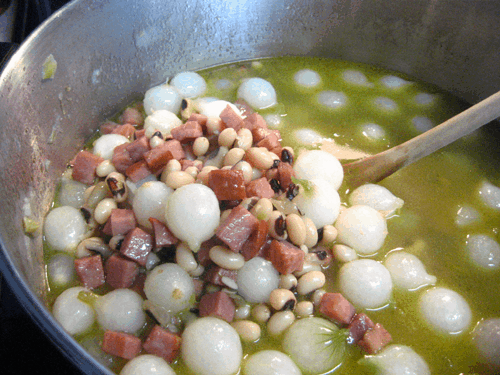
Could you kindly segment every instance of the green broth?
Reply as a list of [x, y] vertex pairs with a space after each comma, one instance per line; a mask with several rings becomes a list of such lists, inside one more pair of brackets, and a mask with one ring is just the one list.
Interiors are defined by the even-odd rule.
[[[480, 200], [477, 192], [481, 181], [486, 179], [498, 186], [500, 182], [497, 166], [500, 159], [498, 143], [494, 127], [489, 126], [410, 166], [380, 183], [405, 202], [404, 207], [388, 220], [389, 235], [380, 251], [371, 258], [382, 262], [391, 250], [402, 248], [418, 257], [424, 264], [428, 273], [438, 278], [436, 285], [449, 288], [464, 296], [472, 310], [472, 323], [467, 331], [458, 335], [439, 334], [427, 327], [420, 316], [417, 303], [419, 296], [430, 287], [424, 287], [414, 291], [394, 291], [391, 303], [383, 309], [367, 312], [373, 321], [381, 323], [392, 335], [394, 344], [409, 345], [426, 360], [433, 374], [493, 374], [492, 370], [483, 365], [471, 341], [471, 333], [476, 323], [483, 319], [498, 316], [500, 309], [500, 270], [486, 271], [472, 264], [464, 250], [467, 234], [488, 234], [498, 240], [499, 212], [485, 206]], [[259, 112], [280, 115], [283, 122], [279, 128], [285, 145], [291, 145], [297, 152], [302, 146], [294, 138], [294, 131], [303, 128], [312, 129], [338, 143], [356, 147], [368, 153], [376, 153], [403, 142], [419, 134], [412, 124], [413, 116], [426, 116], [435, 126], [467, 107], [464, 103], [434, 86], [419, 82], [407, 76], [366, 65], [328, 59], [297, 57], [283, 57], [217, 67], [199, 72], [207, 81], [208, 89], [204, 95], [235, 102], [237, 87], [243, 78], [258, 76], [267, 80], [276, 88], [279, 105]], [[336, 109], [330, 109], [318, 103], [316, 95], [323, 90], [343, 92], [348, 98], [346, 106]], [[458, 208], [468, 204], [481, 212], [482, 222], [460, 228], [454, 222]], [[295, 73], [304, 68], [315, 70], [322, 78], [321, 84], [313, 88], [298, 87], [293, 78]], [[353, 348], [352, 354], [335, 373], [354, 375], [367, 373], [357, 362], [364, 354], [357, 348]], [[281, 338], [268, 338], [262, 325], [263, 336], [256, 344], [244, 344], [244, 353], [249, 354], [264, 349], [281, 349]], [[361, 134], [360, 125], [375, 122], [385, 130], [386, 136], [379, 140], [371, 140]], [[346, 82], [342, 75], [347, 69], [362, 72], [372, 84], [368, 87]], [[341, 265], [334, 263], [326, 272], [328, 279], [325, 289], [330, 292], [337, 291], [336, 274]], [[372, 102], [377, 97], [389, 98], [398, 105], [395, 111], [381, 111]], [[381, 83], [381, 77], [392, 75], [406, 80], [410, 83], [397, 88], [388, 88]], [[432, 94], [433, 104], [418, 104], [414, 97], [420, 93]], [[216, 81], [223, 78], [231, 80], [233, 86], [224, 90], [216, 90]], [[191, 374], [178, 359], [172, 366], [178, 374]], [[339, 192], [345, 203], [350, 187], [343, 185]], [[52, 291], [53, 298], [61, 291], [57, 289]], [[46, 257], [52, 253], [47, 248]]]

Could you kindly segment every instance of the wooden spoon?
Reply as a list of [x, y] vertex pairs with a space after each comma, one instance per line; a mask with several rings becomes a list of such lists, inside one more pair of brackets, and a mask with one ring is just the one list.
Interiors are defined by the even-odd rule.
[[380, 153], [343, 165], [345, 177], [349, 185], [354, 188], [366, 183], [376, 183], [396, 172], [400, 169], [432, 153], [479, 128], [500, 116], [500, 92], [497, 92], [466, 110], [437, 126], [406, 142]]

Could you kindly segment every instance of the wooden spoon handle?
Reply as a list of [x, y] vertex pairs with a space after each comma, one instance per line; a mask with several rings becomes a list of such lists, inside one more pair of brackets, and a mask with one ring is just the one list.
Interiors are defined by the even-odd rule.
[[408, 141], [383, 152], [343, 165], [346, 178], [351, 186], [356, 187], [366, 183], [375, 183], [387, 177], [402, 168], [434, 152], [481, 127], [500, 116], [500, 92], [497, 92], [484, 100], [437, 126]]

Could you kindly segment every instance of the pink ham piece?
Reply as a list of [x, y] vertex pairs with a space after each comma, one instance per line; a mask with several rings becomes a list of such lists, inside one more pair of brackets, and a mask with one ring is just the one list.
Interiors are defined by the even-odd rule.
[[196, 121], [188, 121], [183, 124], [172, 129], [171, 132], [172, 137], [182, 143], [186, 143], [192, 141], [197, 138], [203, 136], [203, 130], [201, 125]]
[[135, 262], [131, 260], [127, 259], [123, 257], [118, 254], [114, 254], [105, 262], [105, 270], [106, 280], [107, 284], [116, 289], [121, 288], [129, 288], [133, 285], [136, 278], [139, 273], [139, 265]]
[[212, 284], [220, 286], [227, 286], [223, 281], [223, 277], [228, 278], [236, 282], [237, 278], [237, 270], [228, 270], [215, 265], [213, 265], [207, 272], [205, 276], [206, 281]]
[[289, 274], [298, 271], [302, 271], [305, 256], [304, 252], [287, 241], [283, 241], [273, 240], [270, 247], [269, 252], [269, 259], [272, 263], [276, 270], [282, 274]]
[[74, 262], [76, 273], [79, 279], [84, 286], [90, 289], [99, 287], [105, 283], [105, 277], [103, 264], [102, 260], [101, 255], [95, 255], [87, 257], [75, 259]]
[[369, 354], [374, 354], [380, 351], [384, 347], [392, 341], [392, 338], [390, 334], [381, 324], [377, 323], [373, 328], [366, 331], [362, 339], [357, 344], [362, 348]]
[[207, 123], [208, 117], [205, 115], [204, 115], [197, 113], [193, 113], [188, 119], [188, 121], [195, 121], [199, 123], [202, 127], [205, 127]]
[[164, 148], [172, 153], [173, 158], [174, 158], [180, 161], [186, 157], [184, 150], [182, 147], [181, 143], [177, 140], [175, 139], [174, 139], [166, 141], [162, 146], [158, 146]]
[[147, 164], [148, 168], [153, 174], [157, 174], [162, 171], [165, 166], [166, 166], [168, 162], [174, 158], [171, 151], [166, 147], [159, 146], [152, 149], [144, 154], [144, 158]]
[[108, 235], [113, 236], [120, 235], [120, 234], [124, 235], [131, 230], [135, 228], [137, 224], [133, 210], [129, 209], [113, 209], [110, 216], [103, 229], [103, 232]]
[[111, 133], [113, 134], [117, 134], [122, 135], [130, 139], [132, 138], [135, 132], [135, 128], [133, 125], [129, 124], [123, 124], [125, 125], [120, 125], [113, 129]]
[[128, 232], [124, 239], [120, 248], [120, 253], [126, 257], [136, 262], [142, 266], [145, 266], [146, 262], [146, 258], [151, 251], [153, 247], [153, 241], [152, 236], [138, 227]]
[[179, 353], [181, 345], [181, 337], [175, 334], [164, 329], [158, 325], [155, 325], [146, 339], [142, 346], [147, 353], [155, 355], [165, 359], [166, 362], [172, 363]]
[[131, 181], [135, 183], [151, 175], [152, 171], [148, 168], [146, 161], [142, 160], [133, 164], [126, 169], [125, 174], [126, 176], [130, 178]]
[[247, 184], [246, 189], [246, 193], [247, 197], [269, 198], [273, 198], [275, 194], [271, 186], [266, 177], [261, 177], [261, 178], [254, 180]]
[[292, 185], [292, 177], [295, 177], [295, 173], [292, 166], [289, 163], [281, 162], [278, 164], [277, 173], [277, 178], [282, 189], [282, 190], [286, 191], [288, 188], [291, 183]]
[[236, 131], [237, 131], [245, 126], [244, 125], [242, 117], [231, 108], [231, 106], [227, 105], [225, 109], [221, 112], [219, 116], [221, 119], [226, 128], [232, 128]]
[[123, 113], [120, 117], [120, 122], [123, 124], [140, 125], [142, 124], [144, 120], [143, 116], [139, 110], [135, 108], [131, 107], [129, 107], [125, 109]]
[[355, 314], [355, 309], [353, 305], [339, 293], [325, 293], [322, 297], [320, 302], [319, 311], [326, 316], [337, 323], [346, 325], [350, 323], [353, 318]]
[[225, 170], [219, 170], [221, 169], [209, 172], [208, 179], [208, 186], [213, 190], [219, 201], [226, 200], [241, 200], [246, 198], [246, 193], [244, 177], [242, 171], [229, 169]]
[[235, 312], [235, 305], [231, 297], [226, 293], [222, 291], [209, 294], [205, 294], [201, 299], [199, 306], [199, 311], [200, 317], [204, 317], [208, 316], [215, 317], [225, 320], [229, 323], [233, 321]]
[[105, 331], [101, 347], [103, 351], [109, 354], [120, 357], [126, 359], [131, 359], [135, 357], [140, 353], [141, 349], [141, 341], [139, 338], [127, 333], [107, 330]]
[[116, 123], [111, 121], [108, 121], [100, 125], [99, 131], [104, 135], [107, 134], [111, 134], [114, 129], [120, 125]]
[[249, 238], [243, 245], [240, 251], [246, 262], [259, 254], [265, 244], [268, 237], [268, 224], [266, 220], [259, 220], [258, 224], [256, 228]]
[[233, 251], [239, 253], [243, 245], [248, 239], [252, 233], [258, 226], [258, 219], [250, 213], [250, 212], [240, 205], [239, 205], [232, 209], [230, 214], [218, 228], [215, 235]]
[[[255, 112], [247, 116], [244, 120], [244, 126], [253, 132], [255, 128], [256, 129], [267, 129], [268, 127], [266, 122], [264, 118], [259, 114]], [[258, 141], [254, 139], [254, 143], [255, 143], [261, 140], [262, 138], [258, 140]]]
[[76, 156], [73, 162], [72, 177], [75, 180], [88, 185], [92, 185], [96, 176], [95, 172], [97, 167], [104, 159], [86, 150], [81, 150]]
[[348, 342], [356, 344], [362, 339], [366, 331], [375, 327], [375, 325], [369, 317], [365, 313], [361, 313], [355, 315], [350, 323], [348, 327], [349, 331], [349, 335]]
[[143, 159], [143, 157], [144, 153], [145, 153], [151, 149], [150, 146], [148, 138], [144, 136], [144, 137], [139, 138], [127, 144], [125, 148], [129, 155], [129, 156], [133, 163], [137, 162]]
[[157, 251], [161, 249], [162, 247], [166, 247], [176, 245], [179, 241], [172, 233], [165, 224], [156, 219], [152, 217], [148, 219], [152, 226], [154, 235], [154, 245], [153, 250]]
[[280, 139], [281, 140], [279, 132], [269, 132], [265, 137], [256, 144], [257, 147], [264, 147], [268, 149], [270, 151], [277, 148], [281, 147]]
[[123, 174], [126, 172], [127, 168], [131, 166], [135, 162], [131, 158], [126, 148], [129, 145], [126, 143], [118, 146], [114, 148], [113, 153], [112, 160], [111, 158], [112, 163], [117, 170], [119, 172]]

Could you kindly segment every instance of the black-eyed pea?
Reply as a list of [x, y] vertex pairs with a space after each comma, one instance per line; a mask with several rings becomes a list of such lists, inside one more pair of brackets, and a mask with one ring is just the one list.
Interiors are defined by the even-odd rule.
[[251, 309], [250, 305], [246, 304], [241, 306], [236, 307], [235, 312], [234, 318], [237, 320], [241, 320], [246, 319], [250, 316]]
[[267, 149], [263, 148], [255, 147], [250, 147], [246, 152], [246, 158], [251, 165], [260, 170], [268, 170], [273, 166], [274, 160], [271, 154]]
[[323, 287], [325, 283], [326, 279], [324, 273], [320, 271], [310, 271], [305, 274], [298, 279], [297, 291], [299, 295], [306, 295], [314, 291]]
[[320, 243], [326, 245], [331, 243], [336, 240], [338, 234], [338, 230], [332, 225], [325, 225], [322, 229], [322, 237]]
[[116, 235], [111, 238], [108, 244], [111, 250], [115, 252], [119, 251], [122, 243], [125, 237], [124, 235], [120, 234], [118, 235]]
[[218, 139], [218, 142], [219, 146], [220, 146], [228, 148], [228, 149], [232, 147], [236, 139], [237, 135], [237, 134], [234, 128], [226, 128], [220, 132]]
[[188, 246], [181, 242], [176, 249], [176, 253], [175, 257], [176, 259], [176, 263], [187, 272], [193, 272], [199, 266], [191, 250]]
[[96, 168], [96, 175], [100, 177], [105, 177], [111, 173], [116, 171], [116, 169], [111, 161], [112, 160], [103, 160]]
[[278, 180], [278, 170], [277, 168], [273, 168], [268, 170], [265, 172], [266, 179], [269, 181], [274, 180], [272, 179]]
[[175, 159], [171, 159], [167, 164], [164, 169], [160, 177], [161, 181], [165, 183], [167, 179], [167, 177], [171, 172], [180, 171], [182, 170], [182, 167], [179, 161]]
[[111, 211], [118, 208], [116, 201], [112, 198], [105, 198], [98, 203], [94, 211], [93, 215], [96, 222], [101, 225], [106, 223], [111, 214]]
[[244, 150], [240, 148], [231, 148], [225, 156], [223, 161], [223, 165], [226, 166], [233, 166], [242, 160], [245, 155], [245, 150]]
[[214, 166], [206, 166], [202, 168], [202, 170], [198, 173], [197, 178], [200, 181], [205, 185], [209, 184], [208, 183], [208, 181], [209, 173], [213, 170], [217, 170], [218, 168]]
[[252, 174], [253, 170], [251, 165], [247, 162], [243, 160], [241, 160], [235, 164], [234, 165], [231, 169], [235, 170], [239, 170], [243, 172], [243, 176], [244, 178], [245, 184], [247, 184], [252, 181]]
[[77, 258], [81, 258], [93, 255], [97, 252], [97, 253], [101, 254], [104, 258], [108, 258], [111, 254], [111, 250], [109, 245], [105, 244], [102, 238], [98, 237], [91, 237], [83, 240], [79, 243], [76, 249], [75, 255]]
[[227, 217], [228, 217], [232, 210], [233, 209], [228, 209], [224, 210], [221, 214], [220, 221], [220, 223], [224, 222]]
[[289, 310], [293, 311], [295, 307], [297, 301], [295, 295], [288, 289], [280, 288], [278, 289], [274, 289], [270, 294], [269, 299], [269, 303], [271, 307], [278, 311]]
[[322, 269], [320, 265], [318, 264], [312, 263], [306, 260], [305, 260], [301, 271], [295, 271], [293, 274], [298, 278], [302, 277], [304, 275], [309, 272], [314, 271], [321, 271]]
[[304, 244], [309, 248], [313, 248], [317, 243], [318, 239], [318, 235], [316, 226], [310, 218], [303, 216], [302, 219], [304, 223], [306, 230], [306, 239]]
[[225, 269], [232, 270], [237, 270], [243, 267], [245, 260], [242, 254], [235, 252], [225, 247], [216, 245], [209, 250], [209, 258], [217, 265]]
[[150, 138], [149, 143], [151, 148], [155, 148], [160, 146], [164, 144], [165, 142], [161, 133], [162, 132], [157, 132]]
[[220, 134], [222, 130], [222, 122], [220, 118], [211, 116], [207, 118], [206, 129], [207, 127], [207, 133], [210, 135], [220, 135]]
[[192, 270], [194, 271], [189, 272], [189, 275], [193, 277], [199, 277], [204, 273], [205, 269], [203, 266], [198, 264], [196, 268], [196, 269]]
[[146, 260], [145, 269], [149, 271], [150, 270], [157, 266], [161, 261], [161, 260], [155, 252], [151, 252], [147, 255]]
[[278, 211], [272, 211], [269, 216], [268, 222], [269, 234], [274, 238], [280, 240], [287, 240], [286, 222], [284, 217], [282, 213]]
[[323, 295], [327, 292], [323, 289], [318, 289], [317, 291], [316, 289], [312, 295], [311, 300], [313, 302], [314, 306], [318, 307], [320, 304], [323, 297]]
[[247, 150], [252, 147], [253, 142], [253, 138], [252, 133], [249, 129], [245, 128], [241, 128], [237, 133], [237, 137], [234, 144], [236, 148], [237, 147], [240, 148], [246, 151]]
[[247, 342], [255, 342], [260, 338], [261, 334], [261, 330], [260, 325], [256, 323], [248, 320], [242, 320], [231, 323], [232, 326], [236, 331], [239, 335], [242, 341]]
[[287, 146], [283, 148], [281, 152], [281, 161], [286, 163], [293, 164], [294, 156], [294, 152], [293, 148]]
[[296, 287], [298, 282], [296, 277], [292, 274], [288, 274], [284, 275], [280, 275], [279, 289], [280, 288], [286, 289], [290, 290]]
[[251, 210], [259, 200], [257, 197], [252, 197], [243, 199], [240, 204], [242, 207], [248, 210]]
[[268, 333], [272, 336], [277, 336], [284, 332], [288, 328], [292, 325], [295, 319], [295, 316], [293, 312], [288, 310], [289, 311], [279, 311], [273, 314], [267, 323], [267, 329]]
[[193, 143], [193, 151], [194, 155], [198, 157], [206, 154], [209, 148], [209, 140], [205, 137], [197, 137]]
[[261, 323], [265, 323], [270, 319], [271, 315], [271, 311], [269, 307], [265, 304], [261, 303], [254, 306], [251, 311], [251, 315], [256, 322]]
[[128, 190], [127, 186], [125, 182], [125, 176], [118, 172], [112, 172], [108, 174], [105, 180], [109, 190], [112, 194], [115, 201], [119, 203], [123, 202], [127, 199], [128, 195]]
[[252, 214], [260, 220], [269, 220], [270, 217], [273, 212], [273, 205], [270, 199], [266, 198], [262, 198], [258, 200], [258, 201], [250, 211]]
[[181, 117], [184, 121], [188, 120], [191, 115], [195, 112], [195, 105], [192, 100], [187, 98], [183, 98], [181, 102], [181, 106], [180, 111]]
[[345, 263], [358, 259], [358, 257], [356, 251], [350, 247], [346, 245], [340, 244], [335, 244], [333, 247], [332, 251], [333, 253], [333, 257], [337, 260], [343, 263]]
[[307, 246], [303, 244], [304, 245], [300, 245], [299, 248], [306, 254], [310, 253], [309, 252], [309, 250]]
[[314, 312], [314, 306], [312, 302], [308, 301], [302, 301], [297, 304], [295, 311], [295, 314], [299, 317], [301, 318], [311, 316]]
[[263, 175], [262, 171], [260, 169], [256, 168], [252, 168], [252, 180], [255, 180], [261, 178]]
[[165, 184], [169, 187], [175, 190], [176, 189], [181, 187], [195, 182], [195, 178], [189, 174], [184, 171], [173, 171], [168, 174], [166, 178]]
[[84, 192], [83, 197], [84, 202], [87, 202], [89, 199], [96, 185], [91, 185], [93, 186], [89, 186]]
[[297, 246], [304, 245], [306, 240], [306, 227], [304, 222], [300, 216], [294, 213], [287, 215], [286, 220], [286, 225], [289, 238], [291, 242]]
[[227, 147], [221, 146], [208, 155], [205, 161], [205, 166], [214, 166], [218, 168], [222, 168], [223, 164], [224, 157], [225, 157], [229, 150]]
[[196, 179], [199, 172], [198, 168], [194, 166], [190, 166], [185, 169], [185, 172], [192, 176], [195, 180]]
[[86, 199], [85, 203], [85, 207], [86, 207], [91, 210], [96, 208], [99, 202], [108, 197], [112, 197], [112, 195], [105, 181], [100, 181], [102, 182], [97, 183], [94, 187], [89, 193], [88, 199]]
[[203, 167], [203, 161], [201, 160], [194, 160], [193, 162], [193, 166], [197, 168], [199, 170], [201, 170]]

